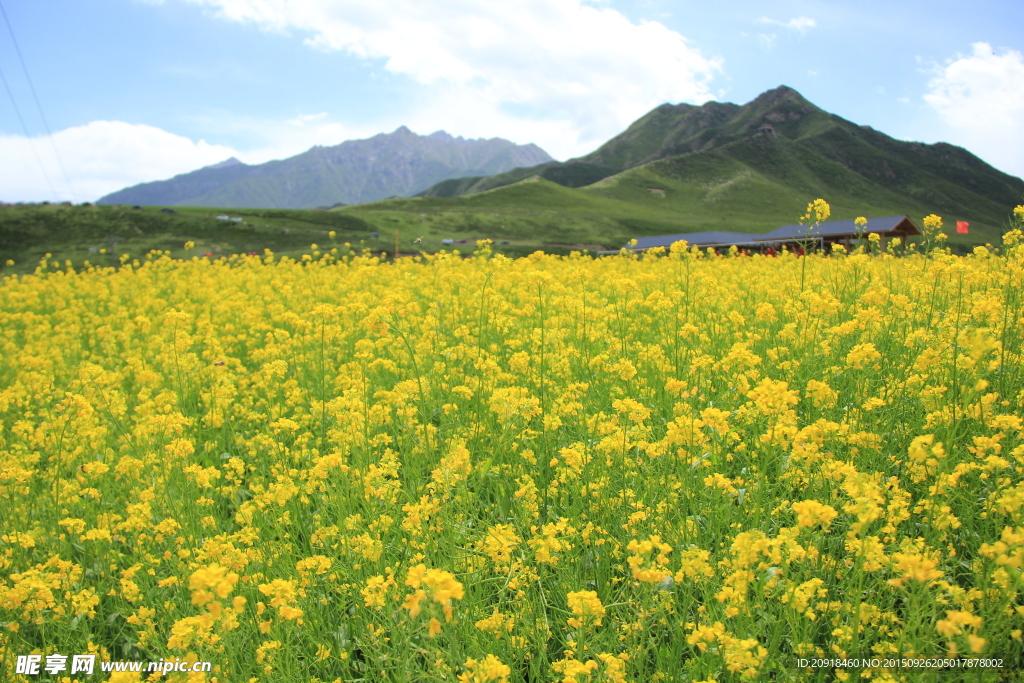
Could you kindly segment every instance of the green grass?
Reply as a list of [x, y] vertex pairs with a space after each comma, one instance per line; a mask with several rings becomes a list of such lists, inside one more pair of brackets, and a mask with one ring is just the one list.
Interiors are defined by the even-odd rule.
[[[170, 251], [174, 258], [186, 258], [207, 253], [225, 255], [270, 249], [276, 253], [296, 257], [309, 251], [312, 243], [329, 245], [328, 233], [335, 230], [337, 243], [349, 242], [375, 251], [384, 250], [387, 240], [370, 238], [373, 227], [354, 216], [311, 210], [280, 210], [177, 208], [174, 214], [161, 212], [158, 207], [146, 207], [137, 210], [124, 206], [15, 205], [0, 208], [0, 264], [13, 259], [15, 272], [31, 271], [45, 254], [62, 263], [69, 261], [77, 267], [87, 262], [97, 265], [112, 265], [122, 253], [138, 259], [152, 250]], [[240, 223], [215, 219], [219, 215], [244, 218]], [[186, 251], [183, 244], [192, 240], [196, 247]]]
[[942, 214], [954, 249], [962, 251], [987, 242], [998, 243], [1006, 211], [994, 212], [988, 220], [972, 220], [970, 235], [956, 235], [951, 229], [960, 214], [943, 212], [939, 201], [934, 205], [879, 188], [836, 163], [820, 156], [813, 160], [817, 169], [792, 161], [806, 151], [787, 144], [773, 154], [745, 155], [742, 140], [732, 154], [698, 153], [648, 163], [581, 188], [563, 187], [545, 179], [527, 180], [488, 191], [457, 197], [415, 197], [340, 208], [331, 211], [361, 218], [371, 225], [425, 236], [429, 246], [446, 237], [509, 239], [530, 248], [547, 243], [572, 244], [600, 244], [616, 249], [633, 237], [715, 230], [764, 233], [783, 225], [795, 223], [809, 202], [821, 196], [831, 203], [834, 220], [907, 214], [919, 225], [928, 213]]

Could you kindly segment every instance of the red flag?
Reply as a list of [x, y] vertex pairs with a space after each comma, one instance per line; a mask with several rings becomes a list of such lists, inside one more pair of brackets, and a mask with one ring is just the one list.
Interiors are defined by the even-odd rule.
[[969, 230], [969, 223], [965, 221], [959, 221], [959, 219], [956, 223], [956, 229], [957, 233], [962, 234], [968, 234]]

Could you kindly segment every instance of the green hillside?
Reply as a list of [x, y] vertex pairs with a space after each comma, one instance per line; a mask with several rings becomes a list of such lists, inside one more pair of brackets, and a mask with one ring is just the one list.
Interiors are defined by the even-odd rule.
[[[543, 244], [599, 244], [615, 249], [633, 237], [715, 230], [761, 233], [795, 222], [809, 201], [821, 196], [831, 203], [835, 220], [907, 214], [920, 225], [923, 217], [934, 212], [944, 218], [952, 247], [963, 250], [977, 244], [996, 243], [1012, 207], [1024, 200], [1024, 182], [995, 170], [966, 151], [953, 146], [898, 142], [871, 129], [861, 128], [813, 108], [796, 117], [800, 96], [791, 91], [778, 94], [770, 114], [779, 125], [774, 134], [758, 132], [758, 117], [734, 105], [690, 107], [687, 122], [666, 133], [664, 119], [671, 106], [660, 107], [592, 155], [572, 164], [551, 164], [484, 179], [495, 188], [456, 195], [451, 191], [339, 209], [335, 212], [422, 233], [429, 245], [445, 237], [498, 238]], [[560, 174], [594, 172], [610, 157], [618, 166], [642, 157], [654, 159], [577, 188], [556, 182]], [[710, 130], [702, 111], [713, 121], [733, 117], [707, 145], [707, 135], [693, 130]], [[691, 141], [696, 134], [708, 148], [665, 156], [680, 149], [680, 138]], [[960, 236], [951, 228], [957, 219], [971, 222], [971, 233]], [[530, 178], [505, 185], [497, 184], [529, 170], [541, 170]], [[477, 182], [470, 178], [450, 184]]]
[[996, 239], [1007, 213], [1024, 198], [1024, 181], [998, 171], [965, 150], [943, 143], [929, 145], [895, 140], [868, 127], [862, 127], [817, 108], [792, 89], [783, 86], [767, 92], [745, 105], [711, 102], [699, 107], [685, 104], [659, 106], [591, 154], [563, 163], [554, 162], [482, 178], [452, 179], [421, 192], [421, 198], [467, 198], [536, 176], [564, 186], [639, 206], [626, 222], [636, 236], [664, 233], [666, 222], [685, 231], [710, 228], [762, 232], [793, 221], [810, 199], [823, 196], [833, 204], [835, 217], [906, 214], [917, 219], [934, 212], [950, 220], [968, 220], [973, 233], [957, 243], [963, 245]]
[[[298, 258], [313, 251], [313, 243], [323, 252], [336, 247], [340, 252], [368, 250], [375, 254], [393, 254], [397, 230], [401, 255], [448, 250], [473, 251], [476, 238], [493, 237], [496, 251], [516, 258], [539, 250], [567, 254], [583, 239], [591, 249], [628, 239], [629, 231], [616, 219], [628, 216], [633, 209], [619, 201], [568, 188], [546, 181], [526, 181], [496, 191], [459, 199], [391, 200], [345, 208], [354, 210], [231, 209], [196, 207], [143, 207], [136, 209], [121, 205], [24, 205], [0, 206], [0, 273], [31, 272], [47, 253], [49, 262], [113, 266], [123, 254], [139, 260], [152, 250], [169, 251], [174, 258], [271, 251], [280, 256]], [[220, 215], [243, 219], [239, 222], [216, 219]], [[188, 241], [196, 243], [193, 249], [183, 248]], [[441, 244], [441, 239], [453, 239], [452, 245]], [[421, 236], [426, 243], [413, 243]], [[15, 266], [3, 265], [11, 259]]]
[[[177, 208], [171, 214], [152, 207], [137, 209], [116, 205], [13, 205], [0, 208], [0, 272], [27, 272], [33, 270], [45, 254], [62, 265], [69, 260], [77, 268], [88, 262], [95, 265], [114, 265], [122, 254], [138, 260], [152, 250], [170, 251], [173, 257], [184, 258], [207, 254], [218, 256], [269, 249], [281, 255], [296, 257], [311, 251], [310, 245], [316, 243], [330, 248], [329, 231], [337, 233], [333, 243], [340, 246], [346, 241], [378, 252], [385, 248], [387, 240], [371, 238], [374, 228], [357, 217], [315, 210], [276, 210]], [[240, 222], [217, 220], [218, 215], [242, 218]], [[196, 243], [192, 250], [183, 249], [188, 240]], [[15, 266], [4, 266], [8, 260], [15, 261]]]

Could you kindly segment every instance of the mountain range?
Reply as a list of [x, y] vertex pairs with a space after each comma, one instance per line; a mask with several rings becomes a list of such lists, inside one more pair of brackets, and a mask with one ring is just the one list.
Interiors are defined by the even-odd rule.
[[551, 161], [551, 157], [534, 144], [519, 145], [500, 138], [467, 140], [441, 131], [425, 136], [417, 135], [403, 125], [390, 134], [380, 134], [369, 139], [348, 141], [329, 147], [316, 146], [298, 155], [257, 165], [248, 165], [234, 158], [165, 180], [140, 184], [104, 196], [96, 203], [107, 204], [257, 208], [310, 208], [372, 202], [390, 197], [412, 195], [448, 178], [499, 173], [515, 168]]
[[716, 180], [725, 165], [731, 168], [730, 177], [741, 183], [756, 175], [772, 183], [811, 194], [816, 192], [885, 204], [925, 205], [936, 213], [954, 213], [986, 218], [997, 224], [1024, 195], [1024, 181], [995, 169], [963, 148], [944, 143], [928, 144], [896, 140], [867, 126], [860, 126], [816, 107], [791, 88], [782, 85], [743, 105], [710, 101], [702, 106], [664, 104], [651, 111], [592, 153], [566, 162], [547, 162], [498, 174], [445, 180], [419, 194], [424, 197], [453, 197], [491, 190], [534, 176], [574, 189], [595, 184], [629, 170], [660, 162], [649, 171], [705, 184]]
[[166, 181], [141, 185], [102, 198], [105, 203], [248, 208], [347, 205], [334, 208], [367, 226], [367, 234], [410, 235], [406, 250], [491, 236], [511, 251], [577, 245], [618, 246], [635, 237], [717, 230], [758, 233], [793, 223], [812, 199], [826, 198], [836, 220], [907, 214], [920, 225], [922, 217], [935, 212], [948, 224], [962, 220], [970, 223], [970, 235], [950, 234], [950, 243], [959, 248], [997, 241], [1014, 206], [1024, 202], [1024, 181], [993, 168], [963, 148], [948, 144], [901, 141], [818, 108], [790, 87], [779, 86], [742, 105], [714, 101], [701, 105], [665, 104], [655, 108], [590, 154], [563, 162], [554, 161], [534, 145], [518, 146], [504, 140], [462, 140], [441, 132], [419, 137], [403, 127], [392, 133], [327, 148], [316, 147], [291, 159], [251, 167], [232, 160]]

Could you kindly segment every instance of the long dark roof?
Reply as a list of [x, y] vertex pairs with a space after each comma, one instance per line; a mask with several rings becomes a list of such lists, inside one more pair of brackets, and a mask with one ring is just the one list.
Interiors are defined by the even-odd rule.
[[[816, 230], [799, 224], [783, 226], [768, 233], [744, 233], [724, 231], [712, 231], [636, 238], [637, 245], [631, 247], [627, 245], [627, 249], [642, 250], [658, 247], [669, 247], [676, 242], [685, 241], [692, 246], [748, 246], [826, 237], [834, 238], [858, 235], [858, 229], [853, 220], [823, 222]], [[893, 233], [912, 235], [920, 235], [922, 231], [905, 215], [869, 219], [862, 233]]]
[[[799, 239], [810, 237], [855, 235], [859, 232], [853, 219], [852, 220], [823, 222], [816, 230], [808, 231], [810, 226], [806, 226], [797, 224], [780, 227], [762, 236], [761, 241], [787, 240]], [[863, 231], [865, 233], [882, 233], [891, 232], [899, 228], [903, 229], [908, 234], [921, 234], [921, 232], [906, 215], [869, 219]]]

